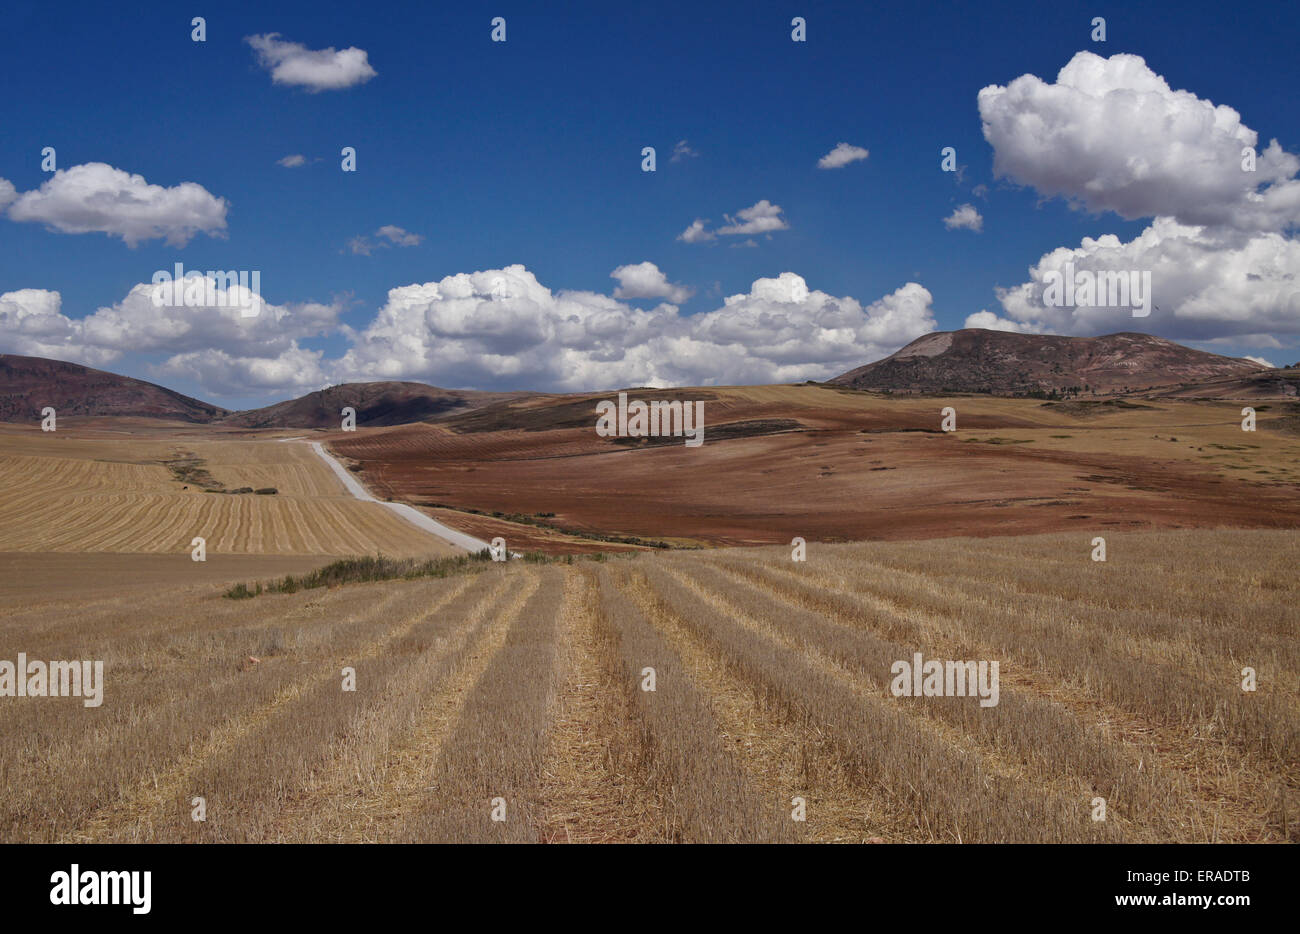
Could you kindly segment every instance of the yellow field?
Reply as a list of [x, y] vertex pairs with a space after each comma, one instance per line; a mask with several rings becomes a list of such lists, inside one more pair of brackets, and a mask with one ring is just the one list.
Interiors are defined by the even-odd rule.
[[[784, 548], [643, 554], [601, 562], [480, 564], [447, 579], [364, 584], [227, 601], [217, 585], [173, 591], [144, 584], [66, 614], [39, 603], [6, 612], [2, 658], [104, 659], [107, 677], [102, 707], [85, 708], [77, 698], [4, 698], [6, 743], [0, 744], [0, 841], [1052, 841], [1300, 841], [1300, 634], [1297, 532], [1237, 530], [1112, 534], [1103, 564], [1080, 535], [812, 546], [801, 564]], [[974, 697], [897, 697], [889, 690], [892, 664], [918, 652], [926, 658], [1000, 662], [1000, 702], [985, 708]], [[1258, 690], [1240, 688], [1246, 666], [1257, 671]], [[356, 691], [343, 691], [344, 667], [356, 669]], [[194, 798], [203, 797], [207, 820], [193, 821]], [[643, 691], [646, 668], [655, 669], [656, 689]], [[792, 819], [801, 798], [807, 820]], [[1106, 820], [1092, 819], [1104, 797]]]
[[[193, 537], [205, 537], [208, 556], [238, 554], [293, 555], [389, 554], [394, 556], [448, 554], [456, 550], [375, 504], [356, 501], [306, 443], [206, 438], [202, 436], [159, 437], [142, 434], [118, 437], [106, 433], [44, 432], [31, 428], [5, 425], [0, 429], [0, 552], [49, 552], [188, 553]], [[179, 478], [166, 464], [183, 458], [193, 460], [228, 489], [274, 487], [276, 495], [210, 493]]]

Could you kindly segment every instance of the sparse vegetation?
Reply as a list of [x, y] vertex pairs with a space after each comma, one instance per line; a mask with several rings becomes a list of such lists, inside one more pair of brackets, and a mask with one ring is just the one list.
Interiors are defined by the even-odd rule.
[[224, 485], [213, 477], [207, 470], [203, 459], [188, 451], [175, 452], [173, 457], [160, 461], [171, 472], [175, 480], [184, 484], [196, 486], [208, 492], [225, 492]]
[[[292, 593], [305, 589], [340, 586], [344, 584], [393, 580], [413, 580], [425, 578], [444, 578], [454, 574], [471, 573], [479, 569], [482, 563], [491, 561], [490, 552], [485, 548], [479, 552], [428, 559], [397, 559], [381, 555], [354, 557], [341, 559], [300, 577], [289, 575], [266, 584], [256, 583], [252, 589], [242, 582], [229, 589], [223, 596], [232, 599], [244, 599], [264, 593]], [[533, 563], [547, 560], [544, 556], [531, 552], [524, 559]]]

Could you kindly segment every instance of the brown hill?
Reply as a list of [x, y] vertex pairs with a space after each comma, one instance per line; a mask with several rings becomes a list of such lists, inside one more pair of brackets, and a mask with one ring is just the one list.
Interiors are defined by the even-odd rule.
[[221, 420], [221, 424], [252, 428], [317, 428], [338, 429], [343, 407], [349, 406], [355, 409], [357, 427], [377, 427], [404, 424], [473, 410], [494, 403], [531, 395], [525, 392], [488, 392], [443, 389], [416, 382], [390, 381], [342, 384], [258, 409], [239, 412]]
[[43, 407], [53, 406], [58, 416], [135, 416], [203, 423], [227, 414], [226, 410], [151, 383], [67, 362], [28, 356], [0, 354], [0, 421], [16, 422], [40, 419]]
[[1242, 378], [1267, 369], [1251, 361], [1195, 350], [1152, 335], [1126, 332], [1090, 338], [1019, 334], [985, 329], [965, 329], [924, 335], [888, 357], [832, 378], [828, 383], [858, 389], [932, 393], [962, 392], [1001, 395], [1028, 395], [1073, 390], [1109, 394], [1211, 380], [1225, 377]]

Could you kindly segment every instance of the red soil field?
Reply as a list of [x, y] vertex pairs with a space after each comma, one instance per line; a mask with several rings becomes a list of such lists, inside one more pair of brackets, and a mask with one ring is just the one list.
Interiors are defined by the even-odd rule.
[[[1238, 404], [1147, 401], [1053, 405], [1034, 400], [968, 396], [903, 398], [814, 386], [629, 391], [631, 398], [705, 400], [705, 444], [689, 449], [681, 439], [603, 439], [595, 433], [595, 403], [614, 394], [532, 398], [440, 422], [331, 435], [330, 448], [361, 466], [363, 478], [376, 492], [426, 508], [440, 520], [484, 538], [502, 534], [512, 546], [556, 552], [613, 549], [524, 524], [511, 525], [508, 517], [522, 515], [565, 532], [686, 545], [775, 544], [800, 535], [810, 541], [878, 540], [1189, 527], [1300, 527], [1300, 441], [1290, 404], [1261, 408], [1258, 431], [1242, 432]], [[950, 405], [958, 412], [958, 431], [940, 431], [940, 409]]]

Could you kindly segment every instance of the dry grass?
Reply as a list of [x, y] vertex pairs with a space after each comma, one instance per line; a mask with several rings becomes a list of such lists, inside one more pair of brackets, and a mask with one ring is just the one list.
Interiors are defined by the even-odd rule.
[[[104, 659], [107, 679], [103, 707], [85, 709], [78, 699], [0, 698], [0, 841], [810, 841], [1300, 841], [1298, 535], [1283, 530], [1109, 534], [1109, 562], [1091, 562], [1088, 536], [810, 546], [806, 564], [779, 548], [643, 555], [595, 564], [488, 564], [473, 576], [356, 584], [224, 601], [220, 577], [147, 577], [60, 600], [4, 601], [0, 658]], [[893, 698], [889, 666], [919, 650], [927, 658], [999, 660], [1001, 703], [984, 709], [972, 698]], [[1259, 691], [1240, 691], [1240, 669], [1258, 670]], [[1092, 797], [1107, 798], [1108, 821], [1090, 820]], [[357, 692], [341, 691], [341, 667], [357, 669]], [[191, 821], [191, 798], [206, 797], [207, 822]], [[791, 820], [793, 797], [806, 799], [807, 823]], [[506, 799], [507, 820], [491, 821], [491, 798]], [[656, 669], [656, 691], [640, 690], [643, 668]]]

